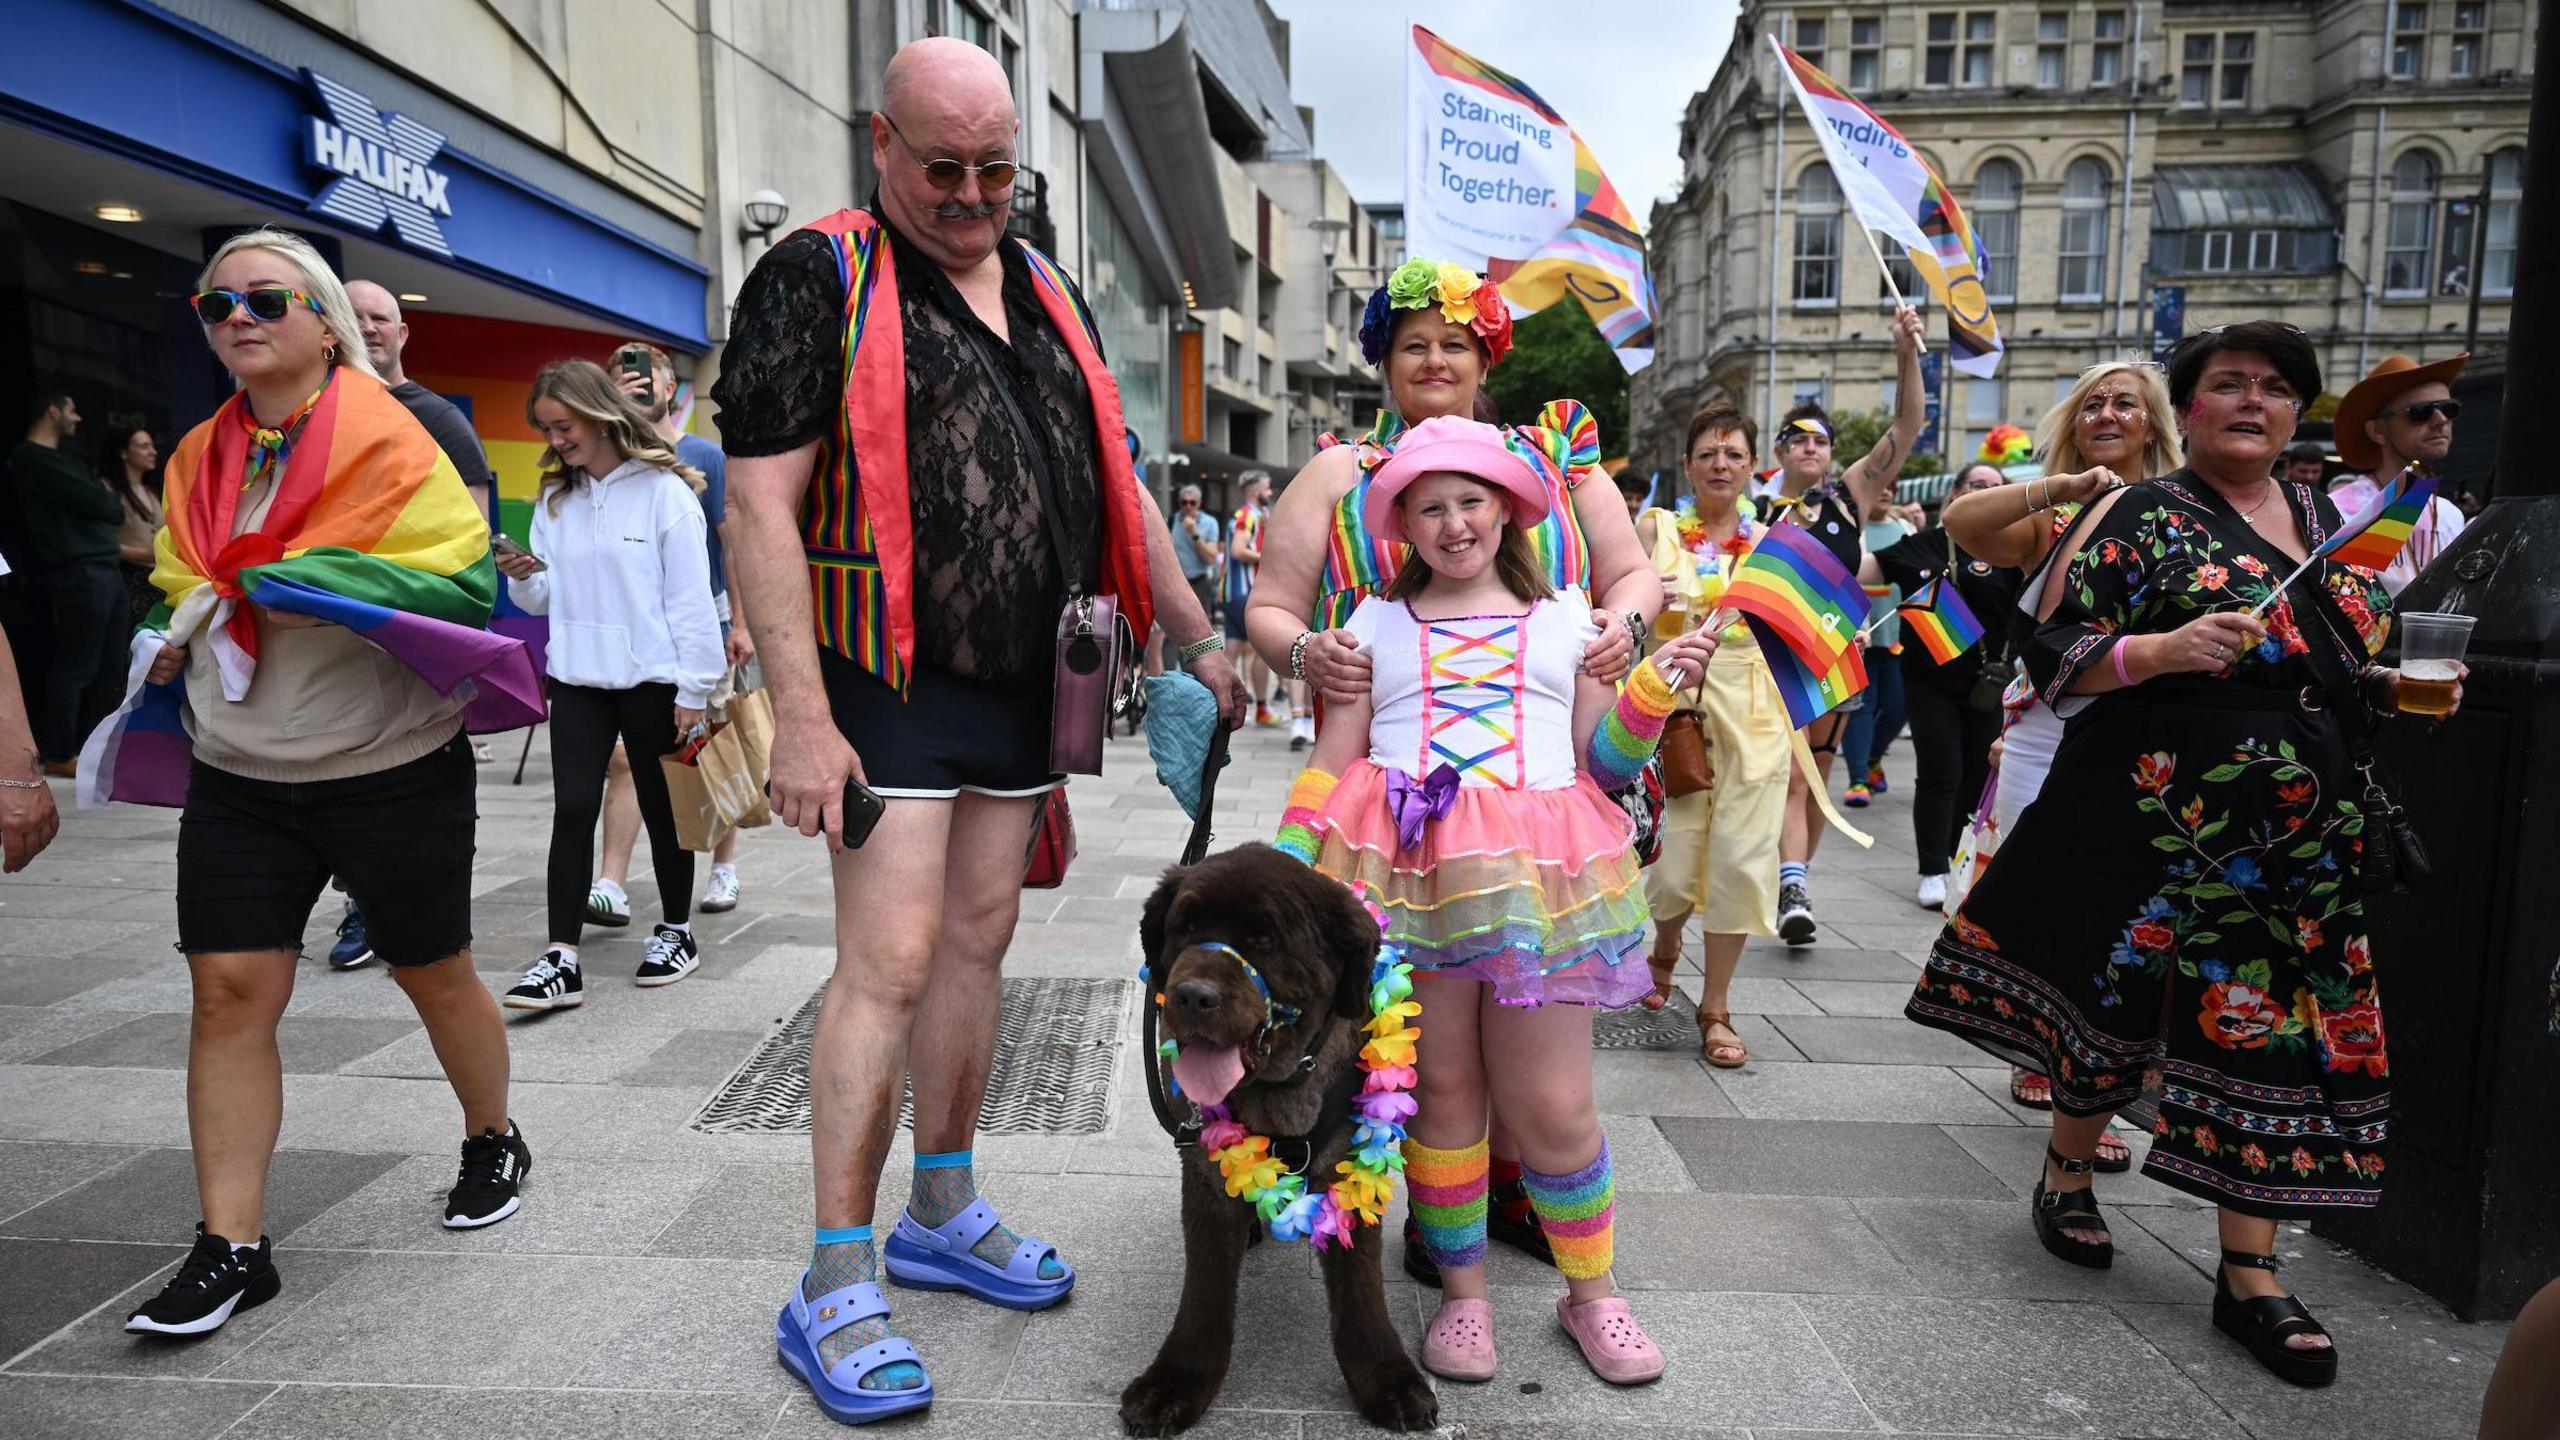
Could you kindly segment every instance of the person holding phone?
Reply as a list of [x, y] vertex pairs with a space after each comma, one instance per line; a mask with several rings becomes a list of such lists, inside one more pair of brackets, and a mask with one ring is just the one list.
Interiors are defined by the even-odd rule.
[[657, 760], [698, 727], [724, 669], [698, 494], [704, 478], [666, 447], [649, 418], [602, 368], [587, 360], [564, 360], [539, 372], [527, 403], [528, 420], [547, 442], [541, 494], [532, 517], [530, 553], [502, 546], [495, 559], [518, 606], [552, 619], [548, 652], [556, 811], [545, 885], [549, 946], [503, 999], [509, 1008], [545, 1010], [575, 1007], [585, 999], [579, 954], [607, 766], [617, 740], [641, 760], [630, 768], [641, 815], [649, 833], [663, 911], [633, 981], [644, 988], [677, 983], [698, 967], [701, 952], [689, 924], [694, 858], [679, 843], [670, 797]]

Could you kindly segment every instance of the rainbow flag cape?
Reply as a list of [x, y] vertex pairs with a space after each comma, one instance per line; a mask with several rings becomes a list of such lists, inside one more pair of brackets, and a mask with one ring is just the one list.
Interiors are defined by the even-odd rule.
[[[1759, 622], [1765, 644], [1772, 637], [1813, 676], [1828, 677], [1840, 666], [1842, 654], [1857, 650], [1856, 633], [1869, 608], [1864, 589], [1824, 545], [1800, 525], [1776, 524], [1765, 527], [1758, 542], [1735, 566], [1719, 605]], [[1859, 682], [1839, 699], [1865, 684], [1861, 665]], [[1783, 668], [1772, 659], [1772, 671]]]
[[[1866, 688], [1870, 682], [1862, 656], [1862, 646], [1850, 644], [1824, 669], [1818, 672], [1798, 655], [1778, 629], [1755, 613], [1745, 613], [1744, 620], [1758, 640], [1775, 685], [1788, 712], [1793, 730], [1800, 730]], [[1846, 833], [1857, 834], [1843, 824]]]
[[2340, 530], [2315, 549], [2309, 559], [2331, 558], [2341, 563], [2381, 571], [2396, 559], [2431, 504], [2437, 484], [2433, 476], [2403, 471], [2359, 514], [2342, 522]]
[[79, 768], [79, 803], [183, 804], [191, 746], [182, 723], [184, 679], [153, 687], [141, 678], [163, 644], [207, 644], [226, 700], [242, 700], [255, 678], [259, 646], [254, 616], [241, 602], [309, 615], [354, 630], [415, 671], [442, 695], [465, 695], [464, 726], [475, 732], [520, 728], [545, 718], [540, 678], [522, 641], [486, 630], [497, 587], [486, 522], [436, 443], [378, 380], [342, 369], [334, 371], [282, 461], [272, 506], [257, 528], [233, 535], [253, 436], [244, 396], [235, 395], [179, 443], [166, 470], [166, 528], [156, 537], [153, 581], [165, 597], [135, 638], [127, 699], [87, 740]]
[[1995, 374], [2004, 350], [1983, 279], [1982, 249], [1957, 200], [1940, 176], [1893, 126], [1772, 35], [1769, 42], [1854, 216], [1871, 231], [1892, 238], [1946, 312], [1950, 363], [1962, 373], [1987, 379]]
[[1928, 583], [1919, 594], [1895, 609], [1938, 666], [1946, 665], [1977, 643], [1984, 635], [1984, 627], [1962, 599], [1956, 588], [1942, 575]]

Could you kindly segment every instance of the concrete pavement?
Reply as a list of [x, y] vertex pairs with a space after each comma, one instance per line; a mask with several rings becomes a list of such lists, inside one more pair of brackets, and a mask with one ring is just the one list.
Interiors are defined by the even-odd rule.
[[[702, 921], [704, 968], [675, 988], [629, 987], [657, 896], [643, 879], [632, 930], [588, 941], [589, 1003], [562, 1016], [510, 1017], [518, 1116], [538, 1158], [521, 1214], [491, 1229], [454, 1235], [438, 1224], [460, 1137], [450, 1096], [403, 996], [378, 968], [332, 975], [321, 961], [337, 912], [324, 901], [281, 1034], [289, 1105], [269, 1202], [285, 1293], [200, 1343], [142, 1343], [119, 1321], [175, 1269], [196, 1215], [183, 1109], [189, 983], [172, 949], [175, 813], [122, 808], [73, 816], [35, 869], [0, 884], [0, 1429], [24, 1436], [835, 1436], [772, 1358], [772, 1314], [806, 1258], [811, 1207], [805, 1134], [701, 1128], [700, 1117], [822, 984], [833, 958], [825, 857], [817, 843], [768, 829], [747, 837], [742, 907]], [[2025, 1213], [2043, 1130], [1978, 1051], [1899, 1018], [1935, 920], [1909, 901], [1908, 748], [1890, 758], [1896, 789], [1863, 814], [1875, 851], [1829, 840], [1815, 882], [1824, 943], [1801, 952], [1755, 944], [1735, 993], [1752, 1064], [1710, 1073], [1691, 1044], [1601, 1053], [1598, 1090], [1620, 1172], [1619, 1280], [1672, 1362], [1664, 1382], [1621, 1392], [1593, 1381], [1551, 1320], [1554, 1277], [1498, 1251], [1499, 1379], [1442, 1389], [1444, 1416], [1478, 1440], [1550, 1440], [1622, 1430], [1652, 1440], [1810, 1440], [1837, 1435], [2437, 1438], [2468, 1434], [2504, 1328], [2460, 1324], [2422, 1295], [2304, 1231], [2282, 1232], [2288, 1278], [2340, 1339], [2344, 1378], [2325, 1393], [2284, 1388], [2209, 1327], [2212, 1212], [2140, 1177], [2100, 1177], [2120, 1254], [2112, 1272], [2079, 1271], [2037, 1249]], [[1071, 1303], [1033, 1317], [891, 1289], [943, 1397], [931, 1416], [880, 1433], [1060, 1438], [1116, 1434], [1115, 1399], [1170, 1323], [1180, 1262], [1173, 1160], [1135, 1082], [1135, 987], [1044, 987], [1037, 982], [1131, 978], [1139, 904], [1187, 830], [1134, 741], [1114, 741], [1109, 776], [1073, 788], [1082, 854], [1063, 889], [1029, 893], [1008, 976], [1049, 1003], [1104, 1003], [1101, 1129], [1059, 1118], [1071, 1047], [1024, 1035], [1010, 1126], [978, 1146], [981, 1182], [1012, 1223], [1057, 1243], [1083, 1276]], [[1265, 1245], [1249, 1257], [1241, 1353], [1205, 1437], [1322, 1440], [1361, 1433], [1324, 1344], [1322, 1287], [1303, 1248]], [[474, 922], [483, 977], [502, 989], [537, 951], [550, 792], [539, 738], [523, 787], [485, 766]], [[1279, 730], [1245, 733], [1219, 796], [1221, 843], [1268, 836], [1293, 768]], [[1415, 1342], [1432, 1299], [1394, 1269], [1390, 1295]], [[883, 1223], [904, 1196], [903, 1144], [883, 1196]], [[787, 1118], [787, 1096], [757, 1094], [742, 1109]]]

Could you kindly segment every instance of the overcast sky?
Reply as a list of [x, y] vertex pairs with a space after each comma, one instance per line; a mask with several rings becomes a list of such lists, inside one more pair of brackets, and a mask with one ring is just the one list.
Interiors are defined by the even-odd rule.
[[1515, 75], [1546, 99], [1587, 141], [1642, 225], [1654, 200], [1676, 192], [1680, 171], [1678, 123], [1690, 96], [1707, 85], [1732, 38], [1737, 0], [1272, 0], [1272, 8], [1292, 26], [1291, 70], [1295, 99], [1316, 109], [1315, 145], [1363, 202], [1398, 202], [1403, 193], [1406, 26], [1418, 22], [1486, 63]]

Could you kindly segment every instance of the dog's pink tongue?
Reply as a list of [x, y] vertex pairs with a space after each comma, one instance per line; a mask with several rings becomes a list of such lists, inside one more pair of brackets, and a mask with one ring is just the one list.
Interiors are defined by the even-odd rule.
[[1203, 1106], [1220, 1104], [1242, 1079], [1246, 1068], [1239, 1047], [1185, 1046], [1174, 1061], [1173, 1072], [1186, 1099]]

